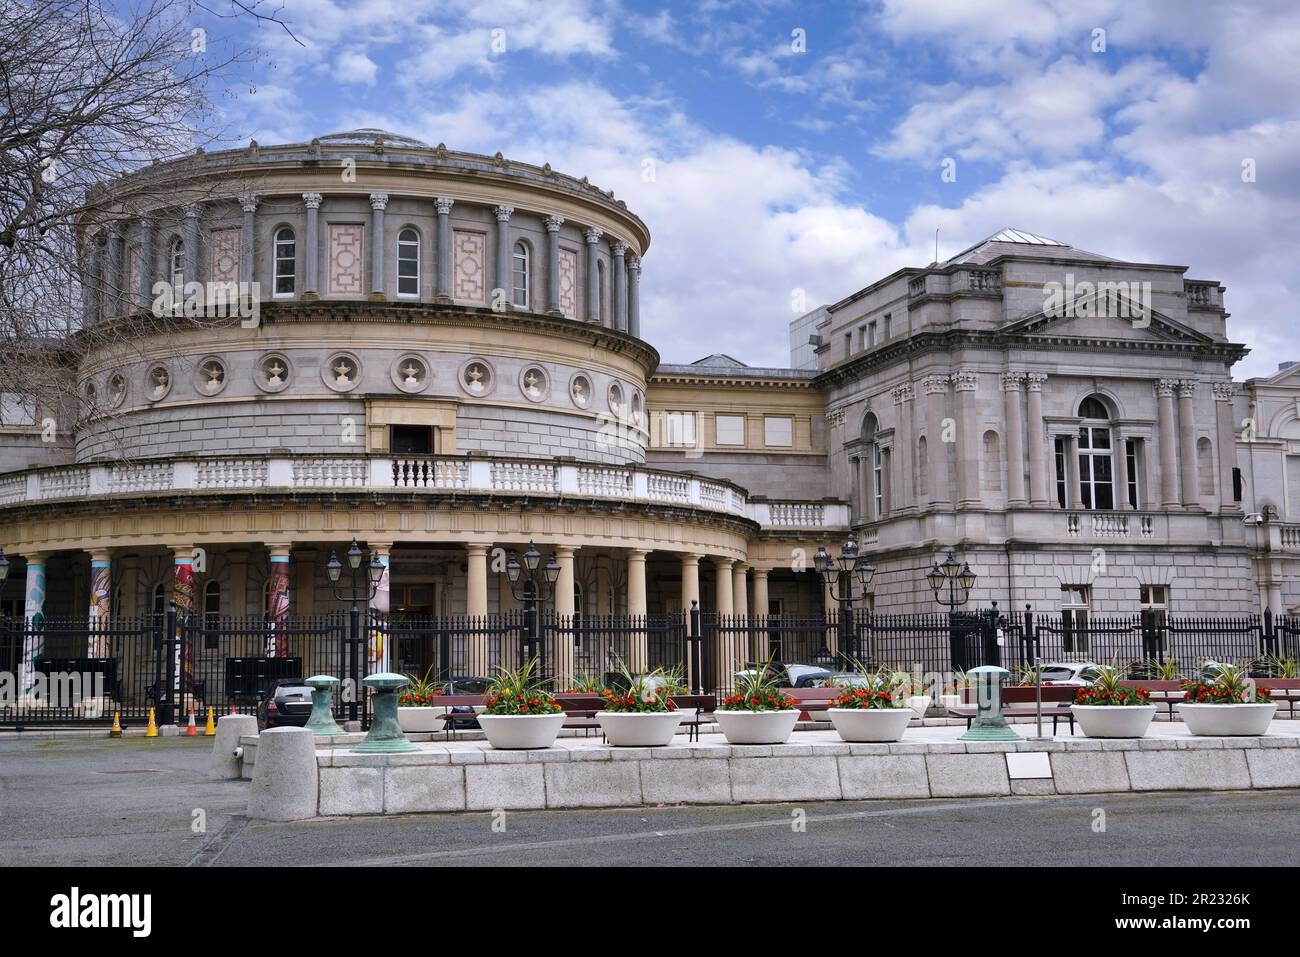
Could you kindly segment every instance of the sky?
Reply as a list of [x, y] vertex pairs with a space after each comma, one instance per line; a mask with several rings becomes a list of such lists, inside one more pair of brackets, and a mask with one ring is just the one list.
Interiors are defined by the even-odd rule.
[[1291, 0], [870, 0], [825, 4], [716, 0], [664, 5], [610, 0], [284, 0], [282, 14], [302, 45], [274, 25], [227, 21], [219, 28], [262, 50], [258, 65], [220, 100], [231, 142], [301, 142], [326, 133], [373, 126], [463, 150], [550, 165], [613, 191], [647, 222], [652, 238], [642, 273], [642, 334], [672, 363], [723, 351], [753, 365], [788, 365], [788, 321], [801, 311], [837, 300], [903, 266], [923, 266], [934, 260], [936, 228], [941, 261], [1006, 225], [1121, 259], [1187, 265], [1189, 277], [1225, 284], [1230, 337], [1253, 350], [1233, 371], [1237, 378], [1272, 374], [1280, 360], [1300, 359], [1297, 310], [1300, 270], [1300, 5]]

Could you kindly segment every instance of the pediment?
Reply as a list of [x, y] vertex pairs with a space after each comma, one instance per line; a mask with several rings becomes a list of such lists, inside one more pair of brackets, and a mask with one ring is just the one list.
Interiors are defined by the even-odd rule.
[[1010, 334], [1039, 335], [1078, 339], [1100, 339], [1181, 343], [1210, 345], [1216, 342], [1211, 337], [1142, 303], [1138, 299], [1110, 290], [1103, 292], [1094, 291], [1068, 299], [1063, 296], [1055, 302], [1048, 302], [1042, 311], [1007, 323], [1001, 331]]

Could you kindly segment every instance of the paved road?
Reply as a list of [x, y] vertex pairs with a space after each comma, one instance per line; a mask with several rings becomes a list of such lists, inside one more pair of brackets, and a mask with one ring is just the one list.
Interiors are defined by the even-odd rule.
[[[268, 865], [288, 862], [385, 866], [482, 862], [499, 865], [660, 863], [709, 865], [870, 864], [1169, 864], [1219, 864], [1229, 860], [1300, 866], [1300, 791], [934, 801], [846, 802], [802, 805], [668, 808], [601, 811], [509, 812], [497, 824], [489, 813], [319, 820], [290, 824], [257, 824], [243, 820], [247, 782], [210, 782], [205, 777], [208, 743], [181, 739], [17, 740], [0, 738], [0, 864]], [[206, 812], [206, 833], [194, 833], [190, 823], [196, 807]], [[1096, 809], [1105, 811], [1105, 832], [1095, 831]], [[798, 812], [806, 816], [806, 830], [794, 828]]]

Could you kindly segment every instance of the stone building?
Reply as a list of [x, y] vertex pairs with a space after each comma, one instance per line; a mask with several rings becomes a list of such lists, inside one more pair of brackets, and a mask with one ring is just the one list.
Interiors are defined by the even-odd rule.
[[[86, 320], [110, 335], [75, 370], [82, 411], [64, 416], [0, 385], [0, 543], [11, 564], [0, 614], [143, 615], [162, 609], [182, 580], [204, 615], [264, 614], [284, 605], [301, 616], [336, 607], [323, 562], [355, 539], [388, 567], [375, 606], [397, 612], [485, 615], [517, 608], [496, 555], [535, 542], [561, 565], [554, 606], [560, 614], [641, 615], [690, 607], [746, 614], [817, 614], [826, 600], [809, 558], [853, 532], [877, 569], [866, 600], [879, 611], [934, 611], [924, 572], [952, 546], [979, 574], [975, 600], [1084, 616], [1152, 609], [1239, 614], [1300, 603], [1300, 371], [1234, 385], [1230, 370], [1247, 349], [1229, 340], [1222, 287], [1171, 265], [1123, 262], [1008, 229], [941, 264], [901, 270], [796, 321], [792, 346], [817, 345], [786, 369], [755, 368], [722, 354], [687, 365], [662, 364], [640, 310], [641, 263], [651, 243], [648, 227], [609, 192], [551, 169], [429, 146], [385, 131], [361, 130], [297, 144], [196, 155], [164, 171], [191, 186], [85, 227], [91, 285]], [[159, 288], [197, 282], [238, 291], [255, 315], [192, 318], [159, 302]]]

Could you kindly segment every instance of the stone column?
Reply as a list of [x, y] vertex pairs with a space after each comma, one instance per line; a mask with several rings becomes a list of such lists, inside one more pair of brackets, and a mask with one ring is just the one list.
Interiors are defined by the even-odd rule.
[[959, 501], [962, 506], [980, 505], [981, 495], [979, 476], [980, 451], [976, 404], [977, 374], [963, 370], [952, 377], [958, 400], [959, 440], [955, 451], [958, 467]]
[[[467, 563], [466, 583], [467, 587], [466, 612], [467, 617], [481, 620], [486, 617], [488, 606], [487, 575], [487, 557], [491, 543], [466, 543]], [[490, 674], [490, 661], [488, 635], [483, 634], [471, 635], [469, 649], [469, 670], [472, 675], [483, 676]]]
[[24, 554], [26, 566], [24, 609], [24, 617], [33, 626], [24, 637], [21, 667], [21, 683], [24, 696], [31, 696], [37, 689], [36, 660], [44, 655], [44, 637], [39, 627], [44, 621], [44, 603], [46, 595], [46, 555], [38, 552]]
[[625, 257], [629, 247], [627, 243], [622, 241], [617, 241], [612, 244], [613, 262], [613, 319], [614, 329], [627, 332], [626, 271]]
[[1127, 458], [1125, 446], [1125, 438], [1122, 431], [1117, 425], [1111, 428], [1112, 455], [1114, 464], [1115, 509], [1120, 510], [1132, 510], [1128, 495], [1128, 485], [1129, 479]]
[[496, 287], [501, 290], [506, 309], [513, 309], [512, 256], [510, 240], [509, 222], [514, 210], [509, 206], [501, 205], [493, 208], [497, 224], [496, 231]]
[[559, 233], [564, 221], [563, 217], [551, 215], [543, 220], [547, 235], [546, 305], [546, 314], [561, 315], [560, 304], [560, 248]]
[[123, 305], [124, 276], [123, 237], [121, 227], [115, 223], [108, 226], [107, 233], [107, 273], [104, 285], [105, 291], [104, 296], [105, 302], [104, 315], [109, 316], [120, 316], [124, 314]]
[[1179, 439], [1182, 505], [1186, 508], [1192, 509], [1200, 507], [1196, 439], [1196, 428], [1194, 406], [1196, 383], [1191, 380], [1180, 380], [1177, 384], [1179, 420]]
[[949, 470], [948, 443], [943, 442], [944, 420], [946, 416], [946, 398], [949, 382], [948, 376], [932, 375], [921, 380], [927, 399], [927, 435], [930, 503], [934, 508], [951, 506]]
[[1240, 512], [1240, 504], [1234, 499], [1233, 486], [1233, 469], [1236, 464], [1236, 435], [1232, 402], [1236, 386], [1231, 381], [1214, 383], [1213, 388], [1216, 413], [1216, 437], [1218, 449], [1219, 491], [1220, 511]]
[[168, 546], [174, 554], [174, 574], [170, 599], [176, 610], [176, 628], [173, 673], [173, 697], [176, 707], [174, 719], [178, 725], [186, 719], [188, 705], [187, 690], [192, 687], [193, 669], [193, 656], [191, 644], [184, 640], [186, 632], [182, 627], [182, 620], [194, 612], [194, 557], [195, 549], [192, 543]]
[[864, 459], [860, 456], [854, 455], [849, 459], [851, 488], [850, 495], [854, 508], [854, 519], [863, 522], [869, 522], [870, 518], [868, 486], [868, 481], [865, 475]]
[[[754, 621], [765, 621], [768, 615], [768, 569], [754, 567], [753, 572], [754, 579], [751, 603], [751, 614]], [[763, 634], [755, 631], [753, 639], [753, 646], [751, 653], [754, 660], [764, 660], [766, 656], [767, 637]]]
[[386, 243], [384, 225], [384, 215], [389, 196], [385, 193], [370, 193], [369, 199], [372, 210], [372, 216], [370, 234], [371, 255], [372, 289], [370, 300], [381, 300], [385, 298], [385, 277], [384, 254]]
[[697, 603], [700, 597], [699, 586], [699, 560], [701, 556], [695, 553], [685, 553], [680, 556], [681, 568], [681, 602], [682, 610], [689, 613], [693, 602]]
[[1070, 504], [1074, 510], [1084, 509], [1084, 504], [1081, 492], [1081, 478], [1079, 458], [1078, 438], [1076, 434], [1065, 437], [1065, 447], [1066, 469]]
[[85, 241], [85, 267], [80, 274], [82, 290], [83, 320], [88, 324], [99, 321], [103, 314], [100, 291], [102, 286], [101, 273], [102, 264], [101, 243], [102, 232], [88, 229]]
[[733, 560], [716, 556], [713, 560], [715, 568], [716, 589], [715, 594], [715, 606], [713, 610], [722, 615], [730, 615], [734, 613], [732, 589], [732, 576]]
[[639, 307], [639, 289], [641, 266], [641, 259], [634, 254], [627, 257], [628, 282], [627, 293], [627, 332], [634, 337], [640, 337]]
[[1163, 379], [1156, 382], [1157, 404], [1157, 426], [1159, 433], [1159, 464], [1161, 483], [1161, 506], [1166, 509], [1173, 508], [1179, 504], [1178, 496], [1176, 446], [1173, 393], [1176, 386], [1176, 380]]
[[1008, 480], [1007, 491], [1009, 506], [1022, 506], [1027, 504], [1024, 473], [1025, 459], [1023, 415], [1021, 405], [1023, 374], [1015, 372], [1006, 372], [1001, 378], [1004, 395], [1004, 405], [1006, 440], [1005, 444]]
[[[98, 621], [106, 626], [112, 614], [111, 561], [111, 553], [104, 548], [90, 552], [90, 589], [88, 619], [92, 626]], [[110, 650], [107, 635], [91, 632], [87, 642], [86, 655], [91, 658], [109, 658]]]
[[435, 301], [443, 303], [451, 302], [453, 253], [452, 246], [452, 233], [449, 216], [454, 200], [440, 197], [435, 200], [437, 216], [437, 246], [436, 250], [437, 262]]
[[[634, 549], [627, 552], [627, 614], [631, 617], [643, 617], [647, 614], [646, 567], [647, 551]], [[648, 664], [648, 644], [646, 631], [635, 631], [629, 649], [629, 667], [634, 671], [645, 670]]]
[[184, 279], [185, 283], [196, 282], [201, 282], [199, 249], [200, 237], [200, 219], [202, 210], [200, 204], [187, 204], [184, 208], [183, 234], [184, 238]]
[[1045, 374], [1028, 372], [1025, 376], [1027, 395], [1027, 432], [1029, 455], [1030, 499], [1032, 505], [1041, 507], [1049, 504], [1049, 474], [1042, 406], [1042, 387], [1047, 378]]
[[322, 194], [315, 192], [302, 193], [306, 211], [306, 233], [303, 252], [304, 272], [304, 283], [303, 298], [312, 299], [319, 298], [318, 274], [320, 254], [319, 219], [319, 210], [322, 200]]
[[[563, 546], [555, 548], [555, 557], [560, 566], [560, 572], [555, 587], [554, 607], [557, 616], [571, 619], [576, 610], [575, 595], [575, 548]], [[564, 631], [557, 631], [554, 636], [552, 673], [556, 676], [557, 687], [563, 688], [571, 684], [575, 671], [575, 649], [573, 633]]]
[[915, 390], [911, 383], [905, 383], [892, 391], [897, 417], [896, 433], [898, 437], [895, 445], [897, 456], [894, 464], [898, 470], [892, 485], [893, 497], [890, 503], [891, 513], [914, 504], [914, 487], [913, 464], [914, 456], [913, 401]]
[[587, 245], [587, 284], [586, 321], [599, 323], [601, 321], [600, 310], [600, 291], [598, 277], [598, 244], [604, 232], [600, 229], [592, 227], [584, 230], [584, 238]]
[[[249, 194], [239, 199], [243, 214], [243, 222], [241, 239], [240, 282], [250, 284], [254, 281], [256, 258], [256, 242], [255, 238], [256, 220], [256, 211], [259, 200], [257, 196]], [[243, 295], [251, 295], [250, 291], [245, 291]]]
[[154, 224], [152, 218], [142, 216], [139, 220], [140, 248], [139, 254], [140, 262], [140, 272], [137, 278], [138, 284], [136, 289], [131, 291], [147, 309], [154, 298], [152, 289], [154, 272]]
[[740, 562], [736, 562], [732, 569], [732, 590], [733, 612], [737, 617], [743, 620], [748, 620], [748, 583], [747, 576], [748, 566]]
[[892, 450], [888, 448], [883, 448], [878, 451], [881, 458], [880, 480], [881, 484], [880, 513], [876, 520], [880, 520], [893, 512], [892, 455]]

